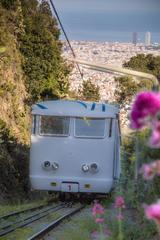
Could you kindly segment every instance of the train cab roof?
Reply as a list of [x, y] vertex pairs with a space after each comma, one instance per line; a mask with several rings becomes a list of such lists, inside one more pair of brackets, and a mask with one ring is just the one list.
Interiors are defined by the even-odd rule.
[[46, 101], [37, 103], [32, 106], [32, 114], [35, 115], [45, 115], [62, 116], [79, 117], [83, 117], [102, 118], [116, 118], [116, 117], [119, 112], [119, 108], [116, 106], [112, 104], [101, 103], [95, 102], [90, 102], [65, 100], [49, 100], [51, 101]]

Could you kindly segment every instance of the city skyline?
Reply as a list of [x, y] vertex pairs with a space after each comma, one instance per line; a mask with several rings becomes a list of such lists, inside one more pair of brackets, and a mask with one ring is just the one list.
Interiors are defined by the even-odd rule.
[[151, 32], [146, 32], [145, 35], [145, 46], [150, 46], [151, 44]]

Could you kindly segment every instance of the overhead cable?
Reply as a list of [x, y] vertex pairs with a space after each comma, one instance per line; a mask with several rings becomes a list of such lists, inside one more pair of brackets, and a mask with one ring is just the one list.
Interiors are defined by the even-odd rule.
[[[71, 50], [73, 57], [76, 58], [76, 56], [70, 42], [68, 37], [66, 33], [62, 23], [60, 19], [57, 11], [55, 7], [55, 5], [54, 5], [52, 0], [50, 0], [50, 3], [52, 8], [59, 23], [64, 35], [69, 46]], [[78, 63], [76, 63], [76, 65], [80, 74], [80, 75], [83, 81], [83, 73], [81, 71]]]

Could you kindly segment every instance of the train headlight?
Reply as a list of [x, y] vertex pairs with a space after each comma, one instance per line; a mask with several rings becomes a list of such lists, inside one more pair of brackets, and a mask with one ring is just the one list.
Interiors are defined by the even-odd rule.
[[45, 161], [42, 163], [42, 167], [46, 170], [50, 170], [51, 166], [51, 163], [49, 161]]
[[90, 166], [90, 171], [93, 173], [97, 173], [99, 170], [98, 165], [96, 163], [92, 163]]
[[59, 168], [59, 164], [55, 162], [53, 163], [52, 164], [52, 168], [53, 170], [57, 170]]
[[89, 170], [89, 166], [87, 164], [83, 164], [82, 167], [82, 171], [84, 172], [88, 172]]

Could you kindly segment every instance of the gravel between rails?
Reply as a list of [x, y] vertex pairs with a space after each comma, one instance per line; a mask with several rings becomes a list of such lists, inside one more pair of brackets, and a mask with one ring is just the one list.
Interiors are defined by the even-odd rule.
[[[60, 226], [58, 226], [54, 229], [49, 232], [44, 238], [43, 236], [43, 240], [60, 240], [61, 238], [61, 234], [66, 230], [71, 229], [69, 228], [74, 228], [75, 221], [82, 217], [83, 218], [90, 217], [91, 215], [91, 208], [86, 207], [86, 208], [83, 209], [78, 213], [74, 216], [72, 216], [70, 220], [66, 220], [63, 222], [58, 225]], [[66, 238], [65, 240], [71, 240]]]
[[64, 208], [65, 212], [62, 215], [62, 216], [53, 221], [48, 225], [40, 231], [35, 234], [29, 238], [27, 239], [30, 240], [45, 239], [45, 236], [49, 234], [52, 230], [53, 229], [54, 229], [62, 222], [67, 219], [72, 217], [72, 215], [74, 215], [78, 213], [80, 211], [86, 206], [84, 205], [74, 206], [73, 204], [73, 206], [66, 208]]

